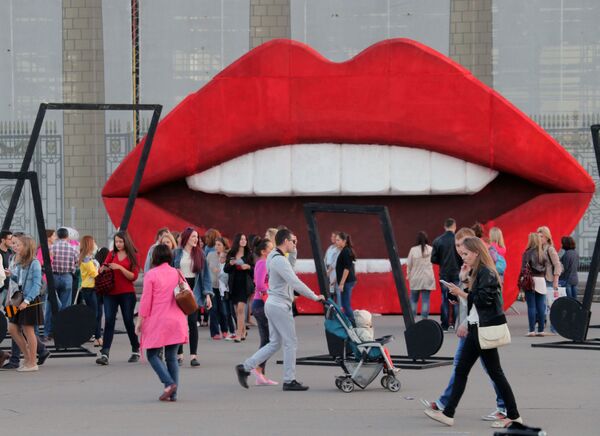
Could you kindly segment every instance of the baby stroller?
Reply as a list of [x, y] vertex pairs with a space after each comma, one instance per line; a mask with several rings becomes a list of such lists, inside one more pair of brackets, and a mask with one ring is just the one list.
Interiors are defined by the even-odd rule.
[[393, 363], [384, 351], [383, 345], [394, 339], [393, 335], [388, 335], [370, 342], [361, 342], [354, 331], [351, 323], [339, 307], [329, 298], [324, 304], [326, 309], [325, 320], [324, 324], [329, 353], [344, 371], [344, 376], [336, 376], [335, 383], [337, 388], [346, 393], [352, 392], [355, 385], [364, 390], [379, 374], [383, 370], [384, 374], [381, 380], [381, 385], [386, 389], [392, 392], [399, 392], [402, 383], [395, 377], [396, 370]]

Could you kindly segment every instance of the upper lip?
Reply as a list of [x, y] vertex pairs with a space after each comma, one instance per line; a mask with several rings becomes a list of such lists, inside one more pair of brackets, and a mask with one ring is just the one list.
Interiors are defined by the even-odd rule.
[[[189, 176], [251, 151], [286, 144], [329, 142], [402, 145], [435, 151], [520, 177], [556, 192], [593, 193], [595, 187], [591, 178], [571, 155], [543, 130], [499, 94], [481, 83], [464, 68], [427, 47], [408, 39], [392, 39], [375, 44], [345, 63], [329, 62], [305, 44], [287, 40], [273, 40], [250, 52], [225, 69], [199, 91], [189, 96], [165, 117], [159, 124], [139, 192], [143, 194], [157, 187]], [[108, 180], [102, 192], [103, 197], [127, 197], [142, 150], [139, 145], [131, 152]]]

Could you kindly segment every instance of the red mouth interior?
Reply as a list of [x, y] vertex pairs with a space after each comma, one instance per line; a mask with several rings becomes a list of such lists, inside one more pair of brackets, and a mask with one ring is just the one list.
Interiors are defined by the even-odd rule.
[[[427, 232], [431, 240], [443, 230], [439, 217], [451, 217], [456, 219], [459, 227], [472, 225], [477, 221], [484, 223], [513, 209], [537, 196], [551, 191], [515, 176], [502, 173], [481, 191], [472, 195], [390, 196], [347, 197], [232, 197], [189, 190], [184, 180], [172, 183], [147, 193], [142, 196], [164, 210], [169, 211], [202, 228], [216, 227], [229, 238], [238, 232], [262, 235], [268, 227], [274, 227], [283, 224], [295, 231], [300, 239], [299, 257], [312, 258], [303, 208], [303, 204], [308, 202], [386, 205], [389, 210], [400, 255], [404, 257], [415, 241], [417, 233], [422, 230]], [[328, 241], [331, 230], [340, 230], [351, 234], [359, 258], [386, 258], [387, 254], [378, 218], [374, 216], [360, 215], [316, 214], [322, 241]]]

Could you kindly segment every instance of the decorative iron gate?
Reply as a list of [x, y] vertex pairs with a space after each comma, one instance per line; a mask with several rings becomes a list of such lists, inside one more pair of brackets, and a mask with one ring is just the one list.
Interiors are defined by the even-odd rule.
[[[44, 215], [46, 219], [46, 228], [56, 228], [63, 224], [63, 145], [62, 136], [58, 133], [56, 120], [49, 120], [44, 123], [43, 133], [39, 138], [39, 143], [33, 158], [32, 170], [37, 172], [41, 191]], [[20, 169], [30, 136], [30, 129], [28, 123], [23, 121], [0, 122], [0, 170], [11, 171], [16, 171]], [[11, 230], [24, 232], [33, 235], [37, 235], [30, 190], [26, 188], [20, 198], [14, 218]], [[15, 183], [11, 180], [1, 180], [0, 185], [0, 216], [5, 215], [11, 198]]]
[[[600, 124], [600, 114], [585, 114], [571, 113], [573, 114], [532, 115], [531, 118], [543, 128], [562, 145], [565, 149], [571, 153], [592, 177], [596, 184], [596, 192], [585, 214], [573, 234], [577, 244], [577, 249], [580, 255], [586, 257], [592, 255], [598, 229], [600, 225], [600, 179], [591, 139], [590, 126], [594, 124]], [[560, 235], [554, 235], [555, 243], [560, 245]]]
[[[121, 119], [111, 119], [106, 123], [108, 130], [105, 134], [106, 156], [106, 180], [113, 173], [123, 160], [135, 146], [134, 135], [133, 129], [130, 121], [124, 121]], [[144, 137], [148, 131], [150, 121], [147, 117], [140, 120], [140, 138]], [[107, 237], [110, 241], [112, 236], [117, 230], [109, 220], [107, 228]]]

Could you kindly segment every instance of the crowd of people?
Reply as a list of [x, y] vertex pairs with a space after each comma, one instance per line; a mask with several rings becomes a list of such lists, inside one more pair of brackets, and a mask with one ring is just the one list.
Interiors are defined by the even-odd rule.
[[[235, 368], [239, 383], [247, 389], [251, 373], [257, 385], [278, 385], [266, 375], [266, 362], [283, 346], [284, 362], [283, 390], [301, 391], [309, 388], [296, 380], [295, 367], [297, 342], [294, 323], [295, 299], [301, 296], [317, 301], [324, 300], [303, 283], [293, 271], [297, 256], [297, 236], [290, 230], [282, 226], [267, 229], [263, 237], [239, 233], [228, 239], [216, 229], [208, 229], [203, 236], [191, 226], [178, 233], [165, 228], [159, 229], [142, 265], [136, 248], [127, 231], [116, 232], [108, 248], [99, 248], [93, 237], [86, 235], [80, 239], [66, 228], [46, 232], [57, 299], [54, 303], [59, 311], [73, 304], [86, 304], [97, 314], [93, 342], [100, 350], [97, 365], [108, 365], [119, 308], [131, 348], [130, 363], [139, 362], [142, 350], [164, 386], [160, 401], [177, 401], [178, 368], [184, 363], [184, 344], [188, 344], [190, 367], [200, 366], [198, 355], [198, 326], [208, 325], [211, 338], [239, 343], [246, 340], [253, 316], [260, 339], [259, 350]], [[507, 250], [501, 229], [493, 227], [486, 236], [480, 223], [457, 230], [456, 221], [450, 218], [444, 222], [444, 232], [431, 243], [425, 231], [418, 232], [414, 246], [409, 249], [406, 263], [412, 313], [417, 316], [420, 299], [422, 319], [429, 318], [431, 293], [437, 288], [433, 265], [438, 265], [442, 295], [440, 311], [443, 331], [455, 331], [459, 339], [450, 380], [443, 394], [435, 401], [422, 400], [429, 418], [452, 426], [455, 410], [464, 391], [470, 369], [479, 357], [496, 391], [496, 410], [482, 418], [502, 425], [521, 420], [511, 388], [502, 370], [497, 348], [481, 349], [478, 342], [478, 328], [505, 322], [502, 295]], [[52, 305], [47, 296], [41, 251], [31, 236], [4, 230], [0, 235], [0, 253], [2, 258], [0, 302], [6, 306], [12, 343], [11, 353], [0, 352], [0, 367], [21, 372], [38, 371], [50, 354], [44, 345], [53, 339]], [[528, 309], [529, 330], [525, 336], [541, 336], [555, 333], [545, 331], [548, 309], [546, 296], [564, 286], [569, 297], [577, 298], [577, 271], [579, 259], [573, 238], [565, 236], [561, 238], [562, 253], [557, 252], [549, 227], [542, 226], [530, 234], [522, 258], [521, 275], [530, 274], [533, 278], [531, 289], [522, 289]], [[357, 256], [350, 234], [334, 230], [324, 258], [331, 294], [356, 328], [351, 299], [357, 280], [355, 265]], [[176, 304], [174, 289], [190, 289], [199, 309], [186, 316]], [[143, 271], [143, 288], [136, 321], [135, 316], [137, 298], [134, 284]], [[106, 275], [112, 275], [110, 289], [99, 292], [95, 281]], [[40, 326], [44, 326], [44, 336], [40, 336]]]

